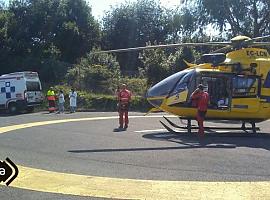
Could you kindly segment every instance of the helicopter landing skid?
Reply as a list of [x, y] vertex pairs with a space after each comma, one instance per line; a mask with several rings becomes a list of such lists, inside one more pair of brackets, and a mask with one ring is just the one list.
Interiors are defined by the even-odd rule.
[[[163, 117], [172, 127], [172, 128], [167, 125], [161, 121], [160, 122], [164, 127], [166, 129], [170, 132], [173, 133], [187, 133], [185, 132], [178, 130], [181, 129], [187, 130], [188, 135], [189, 134], [191, 134], [193, 132], [190, 130], [194, 129], [198, 129], [200, 128], [191, 124], [191, 119], [187, 119], [187, 126], [180, 126], [174, 123], [166, 117], [164, 115]], [[242, 130], [246, 132], [246, 134], [248, 130], [252, 130], [253, 135], [254, 134], [258, 132], [256, 131], [260, 131], [260, 128], [256, 126], [255, 122], [249, 122], [251, 123], [251, 127], [246, 127], [244, 122], [243, 124], [242, 122], [242, 126], [240, 128], [234, 127], [205, 127], [203, 128], [207, 131], [216, 130]]]

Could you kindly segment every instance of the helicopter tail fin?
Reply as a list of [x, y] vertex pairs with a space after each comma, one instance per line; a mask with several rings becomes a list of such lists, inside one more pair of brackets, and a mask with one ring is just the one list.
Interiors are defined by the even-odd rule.
[[190, 63], [183, 59], [183, 60], [186, 64], [188, 67], [192, 67], [196, 66], [196, 64]]

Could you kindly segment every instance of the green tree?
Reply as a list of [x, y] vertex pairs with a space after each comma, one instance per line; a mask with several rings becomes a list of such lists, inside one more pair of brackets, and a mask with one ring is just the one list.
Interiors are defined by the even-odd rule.
[[10, 35], [14, 37], [14, 41], [18, 44], [22, 43], [23, 47], [18, 49], [29, 52], [29, 48], [34, 50], [34, 52], [39, 53], [38, 49], [42, 50], [47, 49], [53, 44], [61, 51], [60, 58], [63, 61], [71, 63], [75, 63], [77, 59], [83, 56], [88, 52], [96, 45], [97, 45], [100, 39], [99, 25], [94, 19], [91, 13], [91, 9], [84, 0], [27, 0], [21, 1], [13, 0], [10, 5], [10, 9], [13, 14], [16, 21]]
[[69, 70], [66, 77], [69, 83], [75, 87], [86, 90], [100, 93], [103, 92], [108, 93], [112, 93], [119, 83], [121, 77], [120, 72], [120, 68], [116, 58], [109, 54], [97, 54], [89, 53], [86, 57], [82, 58], [79, 64], [78, 64], [73, 68]]
[[54, 43], [60, 49], [61, 53], [61, 59], [71, 63], [75, 63], [77, 59], [81, 57], [86, 55], [91, 49], [99, 44], [101, 35], [100, 34], [100, 30], [98, 22], [94, 18], [91, 12], [91, 8], [87, 4], [85, 0], [61, 0], [60, 6], [58, 10], [58, 14], [61, 20], [57, 24]]
[[168, 65], [167, 56], [164, 50], [160, 49], [153, 49], [151, 50], [147, 50], [143, 51], [140, 55], [140, 59], [144, 65], [144, 67], [145, 75], [147, 79], [148, 85], [152, 85], [158, 82], [163, 79], [169, 75], [171, 61]]
[[[87, 4], [85, 0], [11, 0], [9, 5], [4, 9], [0, 8], [0, 35], [1, 41], [0, 54], [0, 62], [1, 66], [8, 66], [4, 69], [0, 69], [0, 73], [5, 73], [20, 70], [34, 70], [40, 72], [45, 81], [53, 81], [61, 79], [62, 75], [66, 73], [68, 66], [75, 63], [95, 46], [99, 44], [100, 40], [100, 30], [99, 25], [92, 15], [91, 9]], [[49, 69], [51, 73], [47, 73]]]
[[[123, 48], [140, 46], [144, 46], [148, 41], [152, 42], [156, 41], [158, 43], [164, 42], [166, 40], [168, 32], [167, 23], [167, 18], [165, 14], [164, 9], [160, 6], [160, 2], [157, 0], [139, 0], [134, 3], [127, 2], [111, 9], [106, 15], [103, 19], [103, 39], [104, 43], [103, 46], [108, 49], [116, 49]], [[123, 70], [137, 70], [137, 67], [141, 64], [138, 59], [139, 52], [129, 52], [116, 55]]]
[[176, 49], [178, 50], [170, 51], [162, 49], [158, 49], [144, 50], [140, 55], [140, 59], [144, 65], [145, 66], [144, 70], [143, 68], [144, 74], [147, 79], [148, 85], [152, 85], [162, 80], [168, 76], [185, 69], [187, 68], [187, 64], [183, 61], [193, 62], [197, 59], [199, 58], [199, 54], [193, 49], [185, 47], [180, 48]]
[[196, 25], [197, 19], [194, 17], [197, 16], [193, 14], [194, 11], [185, 7], [182, 8], [178, 7], [178, 8], [171, 10], [166, 10], [168, 20], [167, 21], [168, 31], [169, 29], [168, 37], [168, 41], [174, 43], [180, 42], [183, 37], [188, 37], [189, 39], [193, 33], [197, 30], [197, 23]]
[[186, 1], [186, 3], [191, 10], [196, 11], [196, 15], [198, 20], [198, 26], [205, 26], [211, 24], [218, 28], [221, 31], [227, 31], [233, 35], [233, 36], [241, 34], [252, 37], [262, 36], [270, 33], [269, 23], [270, 24], [270, 0], [237, 0], [239, 1], [231, 0], [192, 0], [190, 1]]

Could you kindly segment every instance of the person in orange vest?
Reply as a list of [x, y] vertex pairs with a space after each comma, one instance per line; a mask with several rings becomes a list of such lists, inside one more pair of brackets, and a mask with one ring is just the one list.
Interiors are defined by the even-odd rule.
[[[119, 121], [119, 129], [123, 129], [123, 126], [125, 122], [124, 130], [125, 129], [127, 129], [129, 121], [128, 116], [129, 105], [131, 100], [131, 93], [127, 88], [126, 84], [122, 84], [121, 88], [118, 92], [118, 103]], [[124, 114], [125, 116], [125, 120], [123, 120]]]
[[199, 131], [198, 132], [200, 137], [203, 137], [204, 135], [204, 127], [203, 123], [207, 112], [209, 99], [209, 95], [207, 92], [203, 91], [204, 86], [201, 84], [199, 84], [196, 90], [191, 94], [191, 98], [193, 102], [196, 102], [197, 112], [196, 119], [198, 123], [199, 129]]
[[47, 98], [48, 102], [49, 106], [48, 104], [48, 109], [50, 113], [54, 112], [56, 109], [56, 100], [55, 93], [52, 86], [51, 88], [50, 86], [50, 88], [47, 93]]

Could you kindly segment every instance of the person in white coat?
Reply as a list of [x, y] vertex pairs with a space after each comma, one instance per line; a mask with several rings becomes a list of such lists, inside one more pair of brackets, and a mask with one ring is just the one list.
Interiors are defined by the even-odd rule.
[[73, 90], [75, 89], [71, 89], [71, 92], [69, 93], [70, 105], [70, 109], [71, 113], [74, 113], [76, 111], [77, 103], [77, 95], [76, 91]]

